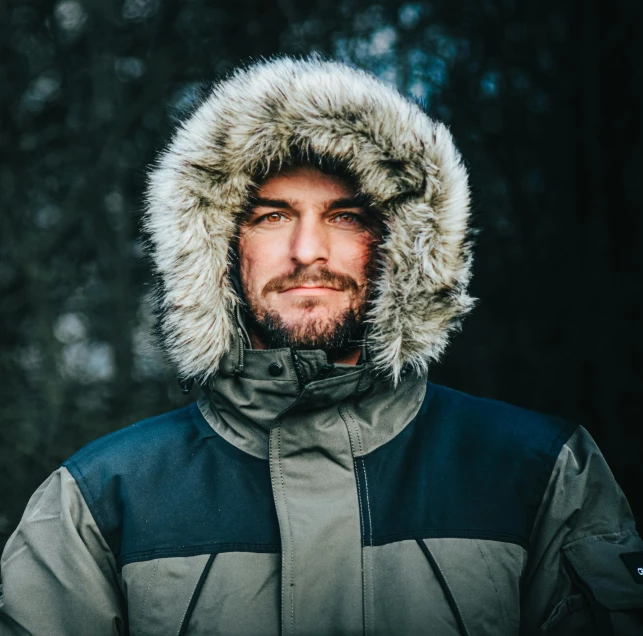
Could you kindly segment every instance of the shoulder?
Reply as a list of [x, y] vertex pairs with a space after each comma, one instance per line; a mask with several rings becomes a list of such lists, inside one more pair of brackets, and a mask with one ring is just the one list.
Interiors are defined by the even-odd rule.
[[436, 433], [445, 436], [445, 443], [463, 444], [491, 454], [504, 453], [531, 455], [535, 453], [554, 462], [562, 447], [577, 429], [577, 425], [562, 418], [530, 410], [501, 401], [473, 396], [450, 388], [429, 383], [424, 402], [418, 414], [418, 433], [426, 432], [426, 428], [434, 428]]
[[111, 464], [113, 468], [124, 467], [133, 462], [139, 463], [177, 444], [189, 444], [191, 439], [196, 435], [207, 433], [207, 424], [200, 415], [197, 406], [193, 404], [185, 408], [146, 419], [109, 434], [89, 443], [64, 462], [65, 467], [89, 470], [102, 464]]
[[63, 464], [71, 473], [101, 533], [121, 567], [126, 563], [160, 557], [202, 553], [210, 549], [229, 549], [240, 544], [261, 545], [265, 551], [271, 551], [278, 542], [278, 528], [269, 502], [270, 480], [268, 463], [243, 452], [219, 436], [202, 416], [196, 403], [186, 408], [142, 421], [90, 443]]
[[385, 519], [408, 518], [412, 531], [405, 528], [403, 532], [392, 523], [386, 529], [387, 536], [433, 533], [437, 536], [472, 536], [512, 542], [527, 547], [535, 518], [558, 456], [577, 426], [562, 420], [497, 401], [476, 397], [429, 383], [424, 401], [416, 417], [394, 438], [363, 457], [365, 471], [373, 489], [390, 494], [389, 501], [383, 495], [377, 502]]
[[101, 532], [116, 555], [121, 541], [122, 516], [130, 510], [140, 513], [155, 506], [159, 490], [167, 492], [171, 485], [176, 484], [175, 489], [182, 490], [180, 475], [190, 463], [191, 459], [201, 454], [199, 441], [214, 434], [201, 415], [195, 403], [187, 407], [138, 422], [91, 442], [65, 461], [63, 465], [73, 477]]

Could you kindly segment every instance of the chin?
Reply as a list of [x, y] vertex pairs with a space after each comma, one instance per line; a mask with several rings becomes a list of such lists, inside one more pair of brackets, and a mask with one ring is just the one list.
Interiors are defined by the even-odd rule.
[[324, 321], [327, 322], [335, 322], [345, 313], [346, 309], [335, 307], [329, 307], [316, 299], [301, 299], [303, 300], [295, 305], [281, 311], [276, 310], [286, 324], [294, 326], [303, 322], [307, 323]]

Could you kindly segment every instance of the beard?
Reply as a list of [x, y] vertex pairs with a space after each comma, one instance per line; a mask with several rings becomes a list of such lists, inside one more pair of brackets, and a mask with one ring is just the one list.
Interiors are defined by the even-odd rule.
[[[291, 273], [273, 278], [264, 287], [259, 298], [255, 297], [242, 285], [249, 328], [267, 348], [321, 349], [327, 353], [329, 361], [340, 353], [354, 348], [363, 337], [365, 328], [363, 320], [367, 310], [367, 301], [371, 285], [359, 286], [351, 277], [322, 268], [310, 273], [306, 268], [300, 268]], [[348, 291], [350, 300], [348, 309], [321, 316], [312, 315], [314, 309], [324, 303], [322, 299], [314, 297], [304, 297], [294, 301], [294, 306], [302, 310], [303, 316], [296, 322], [286, 322], [277, 311], [266, 305], [265, 298], [269, 292], [278, 292], [304, 284], [321, 283]]]

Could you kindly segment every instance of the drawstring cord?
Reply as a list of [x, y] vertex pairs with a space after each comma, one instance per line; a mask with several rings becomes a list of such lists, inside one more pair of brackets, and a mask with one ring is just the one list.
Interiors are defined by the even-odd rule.
[[198, 599], [215, 558], [217, 554], [213, 552], [210, 556], [203, 569], [187, 608], [177, 636], [185, 636], [190, 619], [192, 615]]
[[469, 634], [453, 595], [436, 561], [425, 542], [421, 539], [417, 539], [418, 544], [424, 554], [440, 585], [457, 623], [459, 630], [463, 636], [469, 636]]

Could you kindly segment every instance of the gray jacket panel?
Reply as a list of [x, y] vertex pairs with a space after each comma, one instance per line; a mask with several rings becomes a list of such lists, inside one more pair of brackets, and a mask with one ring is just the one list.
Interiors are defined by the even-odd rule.
[[114, 558], [96, 525], [92, 515], [73, 478], [66, 468], [61, 468], [50, 476], [34, 494], [28, 504], [20, 524], [7, 543], [1, 562], [2, 586], [0, 597], [0, 634], [43, 636], [71, 634], [101, 636], [114, 636], [125, 633], [120, 591]]

